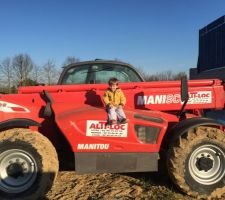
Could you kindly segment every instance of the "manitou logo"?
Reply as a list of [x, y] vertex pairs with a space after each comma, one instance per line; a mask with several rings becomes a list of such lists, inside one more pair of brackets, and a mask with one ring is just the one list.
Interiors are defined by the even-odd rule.
[[[142, 96], [138, 96], [137, 99], [137, 105], [141, 105], [158, 104], [180, 104], [182, 103], [181, 100], [180, 94], [164, 94], [160, 95], [156, 95]], [[212, 92], [210, 91], [200, 91], [196, 92], [189, 92], [189, 97], [188, 104], [203, 104], [212, 103]]]
[[156, 104], [166, 104], [179, 103], [181, 101], [180, 98], [180, 94], [169, 94], [167, 95], [158, 95], [142, 96], [138, 96], [137, 101], [137, 105], [141, 105]]
[[78, 144], [77, 147], [77, 149], [82, 150], [90, 150], [88, 149], [93, 150], [105, 150], [109, 149], [109, 144]]

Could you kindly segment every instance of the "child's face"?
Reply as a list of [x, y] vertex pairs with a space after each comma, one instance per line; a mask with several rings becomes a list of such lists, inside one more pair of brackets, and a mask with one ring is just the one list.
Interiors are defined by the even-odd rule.
[[113, 84], [109, 86], [110, 88], [113, 92], [118, 88], [118, 84]]

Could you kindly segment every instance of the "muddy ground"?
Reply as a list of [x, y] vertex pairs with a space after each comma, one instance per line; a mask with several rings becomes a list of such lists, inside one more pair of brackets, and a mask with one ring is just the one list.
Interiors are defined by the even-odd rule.
[[182, 194], [177, 190], [174, 187], [167, 177], [163, 177], [156, 173], [141, 173], [119, 174], [112, 174], [108, 173], [100, 174], [90, 174], [78, 175], [74, 172], [70, 171], [60, 171], [56, 181], [51, 191], [47, 194], [46, 199], [53, 200], [71, 200], [75, 199], [82, 200], [95, 200], [99, 199], [106, 200], [112, 200], [116, 199], [125, 200], [175, 200], [177, 199], [184, 200], [194, 200], [189, 197]]

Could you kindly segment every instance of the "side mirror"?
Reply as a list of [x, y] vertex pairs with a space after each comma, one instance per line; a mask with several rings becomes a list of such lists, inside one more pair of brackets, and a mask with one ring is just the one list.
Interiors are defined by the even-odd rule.
[[184, 75], [181, 79], [181, 102], [183, 102], [181, 109], [178, 115], [178, 116], [181, 120], [185, 118], [186, 116], [184, 110], [189, 98], [188, 91], [188, 83], [186, 75], [185, 77]]
[[181, 79], [181, 101], [183, 102], [188, 101], [189, 97], [188, 92], [188, 85], [187, 76], [183, 76]]

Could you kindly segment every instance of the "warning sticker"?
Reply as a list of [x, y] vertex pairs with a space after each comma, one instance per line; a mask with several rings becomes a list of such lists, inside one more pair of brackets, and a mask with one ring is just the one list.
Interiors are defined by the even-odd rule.
[[86, 132], [86, 136], [90, 136], [107, 137], [127, 137], [128, 130], [128, 126], [127, 124], [123, 124], [107, 125], [107, 123], [106, 121], [88, 120], [87, 119]]

